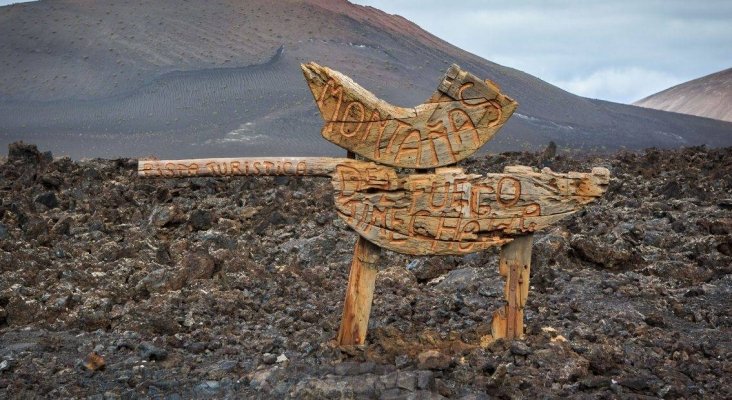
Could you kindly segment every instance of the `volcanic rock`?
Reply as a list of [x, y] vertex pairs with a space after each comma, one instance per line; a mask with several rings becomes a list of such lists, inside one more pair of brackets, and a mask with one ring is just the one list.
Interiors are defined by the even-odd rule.
[[418, 360], [418, 368], [423, 369], [439, 370], [443, 370], [449, 368], [452, 362], [452, 358], [436, 350], [429, 350], [419, 354], [417, 358]]
[[35, 197], [34, 202], [41, 204], [45, 206], [50, 209], [58, 207], [59, 203], [55, 193], [51, 192], [46, 192]]
[[[611, 190], [600, 200], [534, 237], [529, 296], [525, 308], [525, 336], [521, 341], [491, 340], [490, 314], [505, 304], [505, 281], [498, 273], [498, 250], [461, 257], [410, 257], [385, 251], [380, 261], [366, 345], [346, 351], [332, 345], [338, 331], [355, 236], [332, 210], [332, 183], [322, 178], [292, 178], [277, 187], [270, 178], [140, 180], [127, 161], [96, 160], [39, 162], [19, 175], [16, 163], [0, 162], [0, 225], [7, 232], [0, 242], [0, 364], [9, 366], [0, 373], [0, 398], [15, 398], [19, 392], [47, 398], [109, 397], [232, 398], [414, 397], [577, 398], [653, 397], [676, 398], [731, 398], [729, 298], [732, 290], [732, 240], [726, 230], [732, 211], [718, 205], [732, 190], [732, 149], [689, 148], [680, 150], [653, 150], [584, 159], [558, 152], [550, 162], [557, 171], [586, 171], [599, 164], [612, 170]], [[511, 164], [538, 165], [542, 154], [521, 152], [478, 157], [462, 163], [471, 174], [498, 171]], [[91, 374], [71, 367], [93, 350], [104, 357], [107, 369]], [[209, 229], [195, 230], [187, 220], [195, 210], [211, 210]], [[658, 190], [671, 179], [677, 182], [678, 197], [662, 200]], [[34, 202], [37, 195], [54, 192], [60, 205], [53, 209]], [[63, 176], [59, 188], [50, 188], [39, 176]], [[270, 210], [281, 214], [270, 221]], [[331, 216], [318, 223], [317, 215]]]

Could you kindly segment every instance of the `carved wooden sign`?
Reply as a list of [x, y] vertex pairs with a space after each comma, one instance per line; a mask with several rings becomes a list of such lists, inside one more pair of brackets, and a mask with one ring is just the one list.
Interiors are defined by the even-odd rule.
[[[607, 168], [594, 168], [588, 173], [557, 173], [545, 168], [541, 172], [525, 166], [507, 166], [502, 173], [468, 174], [454, 164], [474, 153], [496, 133], [517, 107], [517, 103], [501, 93], [494, 83], [481, 80], [454, 65], [449, 68], [432, 97], [425, 103], [412, 108], [397, 107], [380, 100], [344, 75], [311, 62], [301, 67], [325, 123], [322, 134], [326, 139], [366, 159], [309, 157], [224, 158], [177, 160], [139, 160], [138, 175], [145, 178], [182, 178], [200, 176], [226, 177], [247, 176], [326, 176], [331, 178], [337, 214], [360, 235], [355, 249], [338, 340], [341, 345], [364, 344], [379, 257], [381, 248], [412, 255], [462, 255], [501, 245], [500, 274], [506, 278], [506, 305], [493, 315], [493, 337], [521, 337], [523, 333], [523, 310], [528, 292], [532, 232], [549, 226], [576, 211], [604, 194], [610, 177]], [[399, 173], [393, 167], [419, 169], [413, 173]]]
[[380, 247], [401, 253], [413, 255], [447, 254], [458, 255], [484, 250], [490, 247], [505, 244], [517, 235], [530, 233], [548, 226], [592, 201], [603, 193], [610, 175], [605, 168], [596, 168], [590, 173], [557, 174], [547, 169], [537, 172], [528, 167], [507, 167], [504, 173], [483, 175], [467, 174], [457, 167], [439, 168], [433, 173], [420, 173], [400, 175], [392, 168], [370, 162], [335, 158], [233, 158], [227, 159], [152, 161], [139, 161], [140, 175], [146, 177], [236, 176], [288, 175], [295, 176], [330, 176], [334, 187], [334, 202], [339, 216], [359, 234]]
[[447, 71], [434, 94], [425, 103], [412, 108], [397, 107], [377, 98], [347, 77], [338, 72], [314, 63], [302, 65], [302, 70], [322, 116], [326, 123], [322, 130], [322, 136], [332, 142], [367, 159], [387, 165], [409, 168], [429, 168], [453, 164], [470, 156], [491, 138], [509, 118], [517, 106], [515, 101], [501, 93], [495, 83], [481, 80], [453, 65]]

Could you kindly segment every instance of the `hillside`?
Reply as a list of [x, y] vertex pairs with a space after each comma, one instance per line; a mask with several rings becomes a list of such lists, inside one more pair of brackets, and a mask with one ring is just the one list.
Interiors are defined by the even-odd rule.
[[76, 0], [59, 0], [18, 4], [0, 8], [0, 147], [20, 138], [73, 157], [156, 155], [162, 157], [257, 155], [321, 155], [344, 154], [319, 136], [321, 122], [298, 65], [311, 60], [341, 71], [386, 100], [402, 106], [417, 105], [431, 94], [445, 69], [454, 62], [479, 76], [493, 80], [520, 103], [517, 113], [485, 149], [490, 151], [544, 147], [551, 139], [562, 149], [612, 150], [618, 148], [672, 147], [700, 144], [719, 146], [732, 144], [732, 124], [586, 99], [572, 95], [523, 72], [501, 66], [461, 50], [437, 38], [403, 18], [339, 0], [276, 1], [139, 1], [91, 2]]
[[732, 122], [732, 67], [725, 70], [683, 83], [649, 96], [634, 103], [638, 106], [699, 116]]

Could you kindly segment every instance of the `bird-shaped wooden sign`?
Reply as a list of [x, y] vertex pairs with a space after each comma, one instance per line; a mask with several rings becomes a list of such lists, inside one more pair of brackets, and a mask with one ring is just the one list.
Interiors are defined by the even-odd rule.
[[311, 62], [301, 67], [325, 124], [321, 132], [323, 137], [331, 142], [374, 162], [391, 166], [422, 169], [453, 164], [470, 156], [492, 138], [511, 116], [517, 105], [514, 100], [500, 93], [498, 86], [490, 81], [480, 79], [454, 65], [447, 70], [433, 95], [424, 103], [412, 108], [397, 107], [379, 99], [346, 76], [338, 72]]

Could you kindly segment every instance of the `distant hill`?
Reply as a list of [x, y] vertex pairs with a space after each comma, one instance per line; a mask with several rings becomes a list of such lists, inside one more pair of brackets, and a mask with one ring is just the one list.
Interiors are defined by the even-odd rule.
[[699, 116], [732, 122], [732, 67], [725, 70], [683, 83], [649, 96], [634, 103], [636, 105], [649, 108]]
[[689, 116], [588, 99], [573, 95], [523, 72], [490, 62], [444, 42], [404, 18], [342, 0], [273, 1], [181, 0], [93, 2], [78, 0], [53, 0], [0, 7], [0, 146], [22, 139], [73, 157], [99, 157], [156, 155], [160, 157], [276, 155], [343, 155], [343, 151], [319, 137], [322, 124], [298, 65], [311, 60], [343, 72], [385, 100], [401, 106], [418, 105], [431, 94], [445, 69], [453, 62], [479, 76], [493, 80], [521, 104], [511, 120], [484, 149], [494, 151], [541, 148], [552, 140], [562, 149], [614, 150], [620, 148], [671, 147], [702, 144], [713, 146], [732, 146], [732, 124]]

